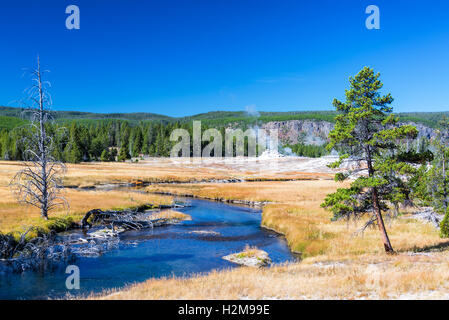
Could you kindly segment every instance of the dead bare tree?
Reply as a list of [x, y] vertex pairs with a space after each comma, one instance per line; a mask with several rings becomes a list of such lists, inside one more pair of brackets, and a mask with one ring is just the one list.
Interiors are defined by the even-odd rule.
[[24, 142], [27, 147], [24, 153], [25, 160], [23, 163], [24, 168], [15, 175], [10, 184], [12, 190], [19, 202], [34, 206], [40, 209], [42, 218], [48, 220], [48, 212], [58, 206], [62, 206], [68, 209], [68, 203], [65, 198], [61, 195], [61, 176], [66, 172], [66, 168], [64, 164], [53, 157], [52, 153], [54, 149], [54, 141], [52, 137], [47, 134], [46, 123], [53, 120], [48, 108], [51, 106], [51, 97], [47, 89], [52, 85], [47, 81], [43, 81], [43, 73], [49, 71], [41, 71], [40, 61], [38, 56], [37, 61], [37, 68], [30, 70], [33, 84], [27, 91], [28, 96], [27, 98], [28, 104], [24, 112], [29, 115], [30, 124], [27, 136], [23, 138]]

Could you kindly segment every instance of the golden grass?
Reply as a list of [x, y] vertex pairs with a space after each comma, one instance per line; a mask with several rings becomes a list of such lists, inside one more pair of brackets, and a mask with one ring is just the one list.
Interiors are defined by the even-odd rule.
[[445, 252], [427, 256], [423, 255], [413, 256], [403, 254], [394, 256], [378, 255], [367, 255], [342, 261], [319, 259], [309, 259], [302, 262], [268, 268], [257, 269], [244, 267], [223, 271], [214, 271], [204, 275], [197, 275], [187, 278], [176, 278], [150, 279], [142, 283], [133, 285], [120, 291], [111, 290], [100, 296], [93, 296], [89, 298], [102, 299], [396, 299], [400, 298], [421, 299], [447, 299], [449, 295], [449, 254]]
[[339, 185], [333, 181], [325, 180], [304, 180], [302, 181], [273, 181], [245, 182], [229, 184], [217, 183], [187, 184], [174, 184], [151, 185], [146, 190], [150, 192], [166, 192], [181, 195], [197, 196], [203, 198], [224, 199], [258, 201], [270, 201], [278, 203], [293, 203], [300, 204], [313, 203], [317, 208], [322, 201], [325, 194], [335, 191]]
[[[333, 257], [349, 254], [354, 256], [364, 254], [384, 254], [384, 249], [381, 241], [379, 229], [375, 228], [366, 229], [363, 234], [359, 232], [365, 220], [357, 222], [352, 221], [348, 223], [343, 221], [335, 222], [330, 222], [330, 214], [320, 208], [302, 204], [284, 204], [282, 205], [269, 205], [264, 208], [262, 224], [284, 234], [292, 250], [302, 253], [303, 257], [321, 255]], [[417, 221], [409, 216], [405, 215], [387, 223], [388, 234], [395, 250], [402, 252], [424, 250], [447, 242], [440, 238], [438, 232], [432, 225]]]
[[152, 214], [151, 217], [153, 219], [174, 219], [184, 221], [188, 221], [192, 220], [191, 216], [187, 214], [177, 211], [173, 210], [169, 209], [171, 210], [165, 210]]

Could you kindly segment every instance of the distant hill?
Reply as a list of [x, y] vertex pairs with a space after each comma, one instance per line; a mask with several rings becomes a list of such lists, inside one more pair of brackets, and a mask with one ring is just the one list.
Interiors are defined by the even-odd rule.
[[433, 128], [437, 127], [438, 122], [444, 117], [448, 117], [449, 119], [449, 111], [445, 111], [447, 112], [416, 112], [402, 113], [398, 113], [398, 115], [402, 121], [409, 121], [422, 124]]
[[[110, 119], [129, 120], [133, 121], [148, 120], [165, 120], [169, 121], [174, 119], [168, 116], [151, 113], [96, 113], [73, 111], [51, 111], [51, 113], [56, 120], [63, 119], [92, 119], [97, 120]], [[10, 107], [0, 106], [0, 116], [5, 116], [21, 118], [23, 109], [21, 108]]]
[[14, 128], [25, 124], [27, 122], [17, 117], [4, 116], [0, 116], [0, 131], [4, 129], [9, 130]]
[[[76, 120], [80, 122], [89, 123], [98, 120], [123, 120], [133, 122], [143, 121], [184, 122], [189, 122], [195, 120], [201, 120], [209, 125], [233, 123], [253, 123], [257, 117], [258, 122], [263, 123], [274, 121], [303, 120], [325, 121], [334, 122], [336, 111], [305, 111], [283, 112], [259, 112], [257, 116], [249, 114], [243, 111], [215, 111], [183, 117], [172, 117], [159, 114], [139, 112], [140, 113], [97, 113], [73, 111], [52, 111], [54, 118], [59, 121], [69, 120], [70, 121]], [[409, 121], [422, 124], [435, 129], [439, 120], [444, 116], [449, 116], [449, 111], [447, 112], [423, 112], [397, 113], [401, 120], [405, 122]], [[0, 129], [5, 128], [10, 128], [19, 125], [24, 122], [21, 108], [7, 107], [0, 106]]]
[[332, 122], [336, 114], [334, 111], [307, 111], [285, 112], [263, 112], [265, 111], [258, 112], [257, 116], [248, 114], [247, 112], [241, 111], [234, 112], [228, 111], [214, 111], [205, 113], [179, 118], [181, 121], [204, 120], [208, 122], [244, 122], [253, 121], [257, 118], [258, 122], [280, 121], [295, 120], [303, 120], [310, 119], [308, 120], [328, 121]]
[[[212, 112], [205, 113], [179, 118], [174, 118], [175, 120], [182, 121], [202, 120], [209, 124], [221, 123], [244, 122], [242, 123], [252, 122], [257, 118], [258, 121], [264, 123], [274, 121], [303, 120], [325, 121], [333, 123], [337, 112], [335, 111], [304, 111], [282, 112], [259, 112], [257, 117], [249, 115], [246, 112], [214, 111]], [[432, 128], [437, 127], [438, 121], [444, 116], [449, 117], [449, 111], [445, 112], [418, 112], [396, 113], [403, 122], [409, 122], [419, 123]]]

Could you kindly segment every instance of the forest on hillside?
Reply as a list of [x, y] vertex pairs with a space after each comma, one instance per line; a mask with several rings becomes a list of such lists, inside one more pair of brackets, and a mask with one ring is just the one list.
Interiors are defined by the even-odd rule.
[[[224, 137], [225, 128], [230, 126], [239, 127], [244, 130], [256, 124], [261, 124], [270, 121], [305, 120], [326, 121], [333, 122], [336, 113], [332, 111], [302, 112], [260, 112], [255, 116], [251, 116], [244, 112], [232, 112], [218, 111], [181, 118], [175, 118], [149, 113], [132, 113], [100, 114], [70, 111], [52, 111], [52, 115], [55, 120], [47, 124], [49, 132], [54, 138], [54, 155], [56, 159], [65, 162], [76, 163], [84, 161], [121, 161], [146, 155], [154, 157], [169, 157], [172, 146], [177, 142], [170, 141], [170, 134], [175, 129], [182, 128], [188, 130], [192, 138], [192, 120], [201, 120], [202, 132], [210, 128], [215, 128], [221, 131]], [[28, 121], [22, 115], [22, 109], [6, 107], [0, 107], [0, 159], [7, 160], [25, 160], [24, 151], [26, 147], [24, 137], [29, 134], [27, 125]], [[402, 121], [411, 121], [433, 127], [444, 114], [440, 113], [409, 113], [398, 115]], [[329, 153], [324, 146], [308, 145], [299, 143], [286, 145], [298, 156], [319, 157]], [[426, 141], [422, 141], [418, 143], [422, 148]], [[203, 147], [209, 142], [204, 142]]]

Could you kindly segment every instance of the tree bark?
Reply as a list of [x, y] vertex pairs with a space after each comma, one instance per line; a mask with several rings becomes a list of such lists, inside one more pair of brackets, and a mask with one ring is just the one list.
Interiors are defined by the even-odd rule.
[[48, 198], [47, 163], [47, 156], [46, 149], [47, 147], [45, 142], [46, 136], [44, 121], [44, 95], [43, 91], [41, 75], [40, 66], [40, 61], [38, 56], [38, 78], [39, 100], [39, 142], [41, 169], [42, 189], [41, 210], [41, 214], [44, 219], [48, 221]]
[[[377, 188], [373, 186], [372, 190], [373, 210], [376, 216], [379, 229], [382, 235], [382, 239], [384, 247], [386, 253], [393, 254], [394, 250], [390, 242], [385, 226], [383, 219], [378, 196]], [[374, 169], [372, 163], [371, 151], [368, 146], [366, 150], [367, 162], [369, 176], [372, 177], [374, 174]]]
[[394, 253], [394, 250], [391, 244], [387, 233], [385, 227], [381, 211], [379, 204], [379, 201], [377, 192], [377, 188], [373, 188], [373, 209], [376, 215], [377, 219], [377, 223], [382, 235], [382, 239], [384, 246], [386, 252], [392, 254], [390, 253]]

